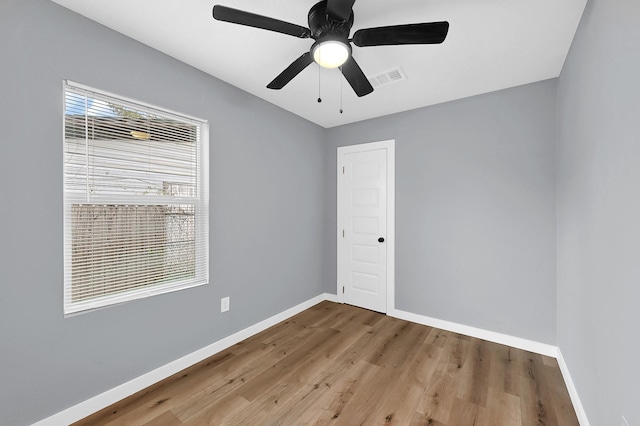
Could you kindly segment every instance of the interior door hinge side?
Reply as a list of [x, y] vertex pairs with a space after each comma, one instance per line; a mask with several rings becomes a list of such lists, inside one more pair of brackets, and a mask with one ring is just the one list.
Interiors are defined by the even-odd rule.
[[343, 285], [342, 289], [343, 295], [345, 291], [345, 287]]
[[342, 236], [344, 239], [345, 235], [345, 232], [343, 228], [342, 232]]
[[342, 169], [344, 175], [345, 173], [345, 167], [343, 165]]

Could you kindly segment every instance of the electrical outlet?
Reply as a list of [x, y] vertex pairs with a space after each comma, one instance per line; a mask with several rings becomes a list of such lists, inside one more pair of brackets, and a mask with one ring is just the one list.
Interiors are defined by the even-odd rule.
[[621, 426], [629, 426], [629, 424], [624, 416], [625, 415], [621, 415]]
[[225, 297], [221, 299], [221, 312], [225, 312], [229, 311], [230, 307], [230, 297]]

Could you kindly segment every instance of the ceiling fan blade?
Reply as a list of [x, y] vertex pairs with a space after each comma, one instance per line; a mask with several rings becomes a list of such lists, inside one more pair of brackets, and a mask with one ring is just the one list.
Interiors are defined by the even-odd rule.
[[426, 44], [438, 44], [443, 42], [447, 35], [449, 27], [449, 23], [445, 21], [440, 22], [423, 23], [362, 29], [355, 32], [353, 36], [353, 43], [357, 46], [361, 47], [387, 45]]
[[361, 97], [371, 93], [374, 90], [367, 78], [351, 55], [348, 60], [342, 65], [341, 70], [342, 73], [351, 86], [358, 97]]
[[313, 59], [310, 52], [306, 52], [297, 59], [271, 82], [267, 86], [267, 88], [272, 89], [278, 90], [283, 88], [287, 84], [304, 69], [313, 62]]
[[305, 27], [271, 18], [219, 5], [213, 6], [213, 18], [217, 20], [268, 30], [293, 36], [300, 38], [309, 38], [312, 32]]
[[355, 0], [327, 0], [327, 14], [335, 20], [340, 21], [346, 21], [350, 18]]

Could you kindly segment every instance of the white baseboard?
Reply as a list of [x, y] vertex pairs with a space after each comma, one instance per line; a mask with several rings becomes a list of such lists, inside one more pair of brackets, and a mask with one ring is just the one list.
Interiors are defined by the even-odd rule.
[[521, 338], [460, 324], [421, 315], [400, 310], [394, 309], [387, 315], [397, 318], [429, 326], [470, 336], [528, 351], [552, 357], [556, 357], [557, 351], [557, 347], [555, 346]]
[[567, 365], [562, 355], [560, 348], [557, 349], [556, 359], [563, 377], [578, 419], [580, 426], [590, 426], [587, 416], [574, 383], [572, 379]]
[[33, 426], [57, 426], [71, 424], [107, 407], [181, 371], [270, 327], [295, 315], [323, 301], [327, 300], [336, 302], [338, 296], [326, 293], [308, 300], [269, 318], [220, 340], [212, 344], [171, 362], [120, 385], [44, 419], [34, 424]]
[[397, 318], [478, 338], [551, 357], [556, 358], [577, 416], [580, 426], [590, 426], [587, 416], [569, 372], [559, 347], [491, 331], [420, 315], [400, 310], [394, 309], [387, 315]]
[[[229, 347], [299, 313], [323, 301], [341, 303], [337, 295], [324, 293], [271, 317], [198, 350], [91, 398], [35, 423], [33, 426], [55, 426], [71, 424], [107, 407], [181, 371]], [[433, 318], [396, 309], [392, 309], [387, 315], [397, 318], [454, 332], [502, 344], [556, 358], [563, 376], [581, 426], [590, 426], [565, 362], [559, 349], [555, 346]]]
[[336, 303], [342, 303], [342, 302], [338, 296], [339, 295], [336, 295], [328, 293], [324, 293], [322, 296], [324, 297], [324, 300]]

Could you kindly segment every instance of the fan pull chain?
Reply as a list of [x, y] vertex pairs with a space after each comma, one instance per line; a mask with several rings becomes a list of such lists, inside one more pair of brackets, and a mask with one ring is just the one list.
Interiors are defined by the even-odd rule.
[[[341, 74], [340, 79], [340, 106], [339, 113], [342, 114], [343, 112], [343, 78]], [[342, 66], [340, 66], [340, 70], [342, 74]]]
[[318, 66], [318, 97], [317, 102], [320, 103], [322, 102], [321, 95], [321, 68], [323, 67]]

